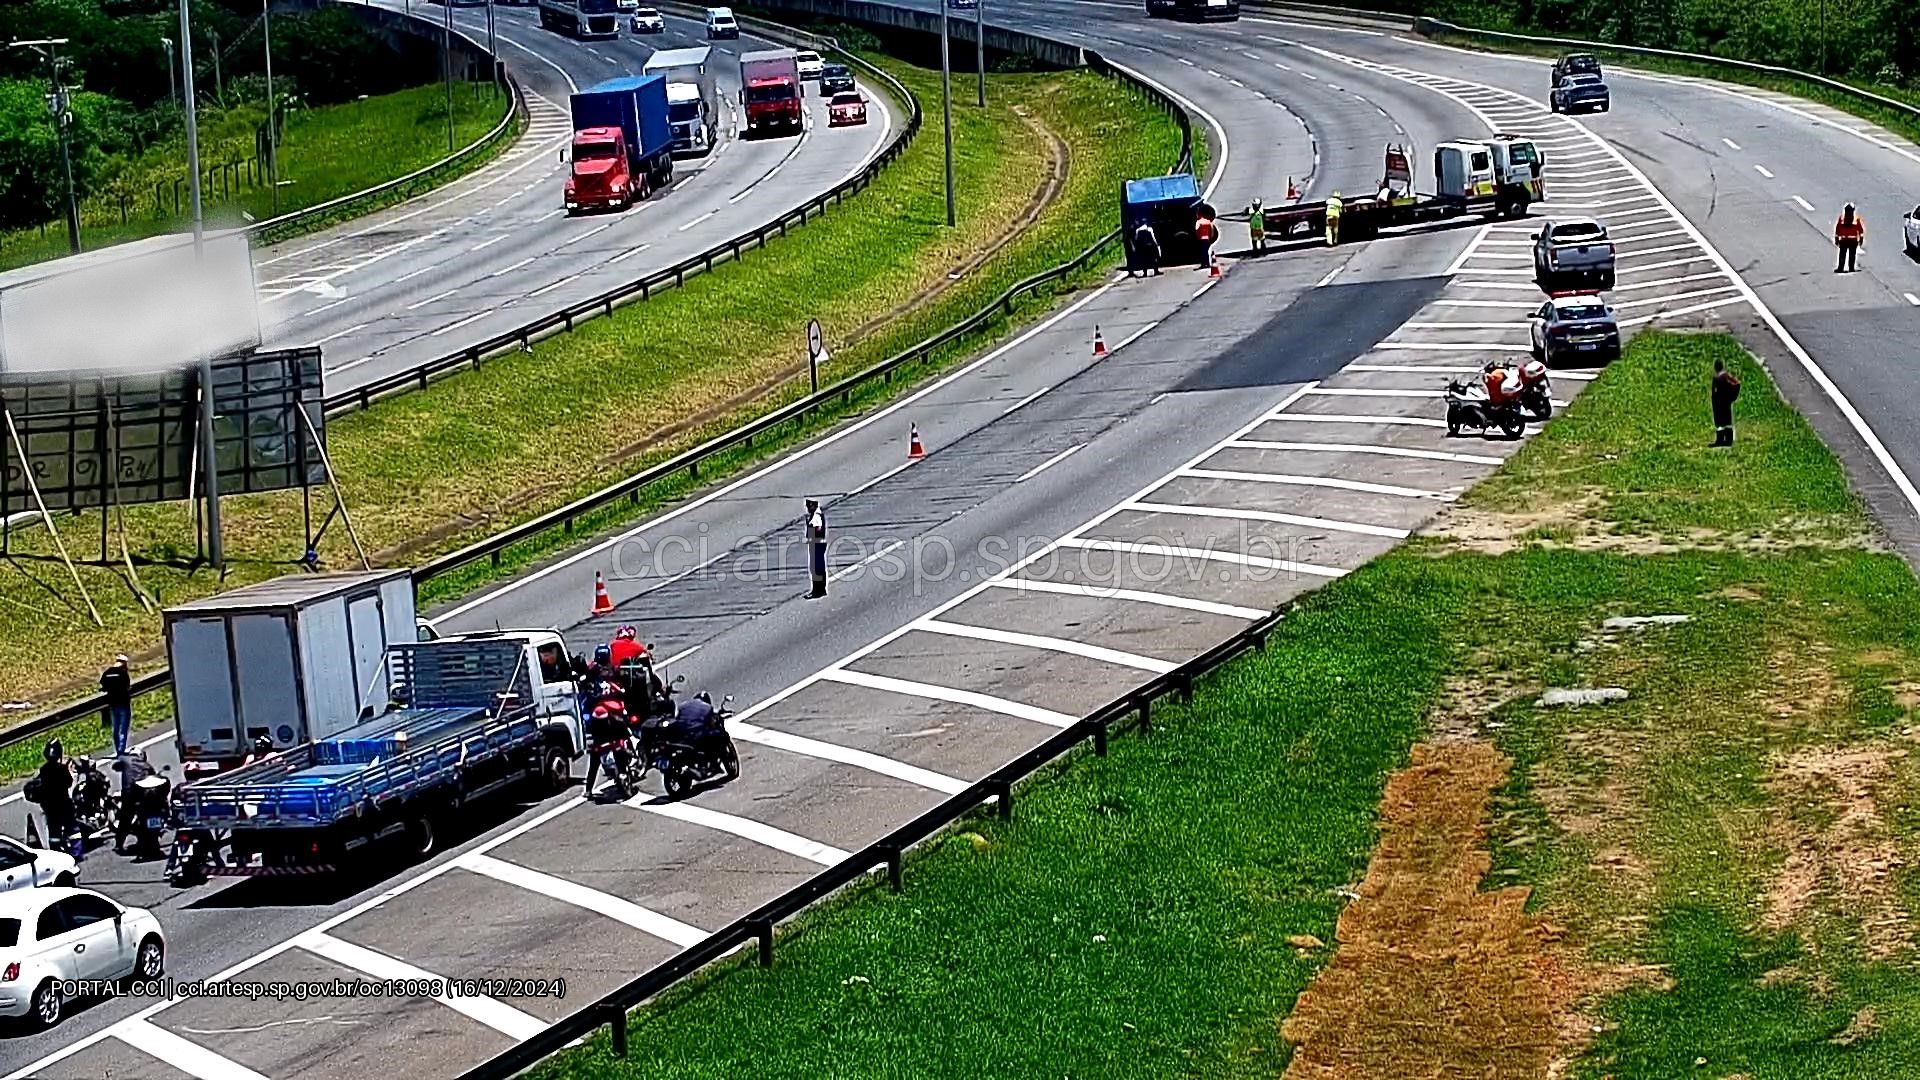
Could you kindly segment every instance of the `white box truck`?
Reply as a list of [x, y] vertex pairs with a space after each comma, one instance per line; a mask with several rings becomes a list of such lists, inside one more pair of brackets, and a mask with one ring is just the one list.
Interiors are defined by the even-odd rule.
[[168, 609], [163, 616], [175, 701], [177, 739], [182, 767], [188, 778], [224, 769], [242, 761], [258, 738], [265, 735], [278, 750], [330, 737], [357, 723], [364, 698], [385, 702], [385, 688], [372, 685], [382, 677], [382, 660], [390, 644], [415, 641], [418, 635], [411, 573], [400, 570], [281, 577]]
[[713, 50], [708, 46], [657, 51], [645, 62], [643, 74], [662, 74], [667, 80], [667, 93], [675, 154], [702, 155], [710, 152], [718, 142], [716, 130], [719, 101], [715, 74], [710, 59]]

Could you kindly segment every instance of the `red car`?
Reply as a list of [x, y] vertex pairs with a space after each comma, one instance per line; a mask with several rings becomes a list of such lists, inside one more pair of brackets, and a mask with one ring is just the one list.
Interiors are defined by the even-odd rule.
[[864, 125], [867, 121], [867, 109], [865, 99], [856, 91], [836, 93], [828, 103], [829, 126]]

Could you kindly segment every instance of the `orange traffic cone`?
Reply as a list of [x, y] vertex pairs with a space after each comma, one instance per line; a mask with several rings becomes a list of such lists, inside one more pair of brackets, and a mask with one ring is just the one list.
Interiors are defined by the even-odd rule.
[[591, 614], [595, 616], [610, 614], [616, 609], [609, 596], [601, 572], [596, 571], [595, 591]]
[[917, 424], [910, 424], [910, 442], [907, 455], [909, 460], [918, 460], [925, 457], [926, 453], [918, 431]]
[[1108, 350], [1099, 327], [1096, 325], [1095, 335], [1093, 340], [1092, 355], [1096, 358], [1103, 357], [1108, 355]]
[[1223, 271], [1221, 262], [1216, 255], [1211, 261], [1209, 268], [1209, 275], [1211, 279], [1220, 279], [1223, 275]]
[[1298, 201], [1301, 197], [1301, 193], [1295, 184], [1294, 180], [1290, 175], [1286, 195], [1286, 199], [1290, 201]]

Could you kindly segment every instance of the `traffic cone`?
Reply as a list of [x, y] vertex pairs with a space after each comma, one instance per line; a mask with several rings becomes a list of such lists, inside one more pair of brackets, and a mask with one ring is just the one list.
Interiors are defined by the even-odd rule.
[[910, 442], [907, 455], [909, 460], [920, 460], [926, 456], [926, 452], [922, 443], [916, 424], [910, 424]]
[[1092, 355], [1096, 358], [1103, 357], [1108, 355], [1108, 350], [1099, 327], [1096, 324], [1096, 329], [1092, 349]]
[[1211, 279], [1220, 279], [1223, 275], [1222, 264], [1216, 255], [1211, 261], [1209, 268], [1209, 275]]
[[610, 614], [616, 609], [609, 596], [601, 572], [596, 571], [595, 591], [591, 614], [595, 616]]
[[1294, 180], [1290, 175], [1286, 196], [1287, 200], [1292, 201], [1298, 201], [1301, 197], [1301, 193], [1295, 184]]

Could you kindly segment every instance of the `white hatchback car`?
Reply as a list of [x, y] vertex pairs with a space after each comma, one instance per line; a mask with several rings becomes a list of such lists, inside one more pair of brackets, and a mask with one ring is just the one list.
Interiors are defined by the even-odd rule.
[[27, 1016], [42, 1027], [53, 1027], [64, 1014], [68, 988], [61, 984], [79, 982], [83, 992], [98, 984], [130, 978], [154, 980], [164, 972], [165, 944], [159, 921], [147, 910], [123, 906], [98, 893], [78, 888], [49, 887], [20, 890], [0, 896], [0, 1016]]
[[1920, 206], [1917, 206], [1903, 218], [1904, 244], [1907, 254], [1914, 256], [1920, 256]]
[[824, 60], [816, 51], [796, 51], [795, 58], [799, 76], [803, 80], [819, 80], [824, 68]]
[[76, 860], [69, 854], [30, 847], [0, 835], [0, 892], [46, 885], [72, 886], [76, 883], [78, 871]]

